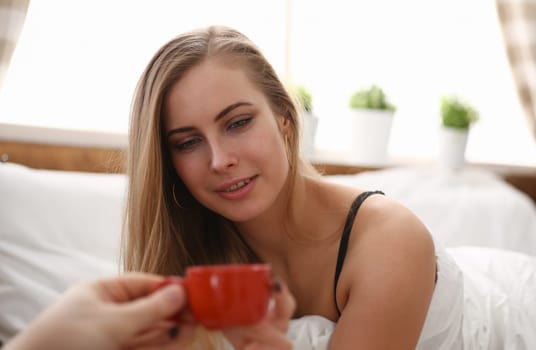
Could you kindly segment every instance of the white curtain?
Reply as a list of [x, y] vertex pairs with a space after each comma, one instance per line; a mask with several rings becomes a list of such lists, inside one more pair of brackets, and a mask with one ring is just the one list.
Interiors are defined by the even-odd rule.
[[497, 0], [497, 9], [506, 48], [513, 76], [517, 89], [520, 101], [528, 118], [529, 125], [533, 135], [536, 139], [536, 0]]
[[6, 74], [14, 51], [22, 29], [30, 0], [0, 0], [0, 90], [1, 88]]

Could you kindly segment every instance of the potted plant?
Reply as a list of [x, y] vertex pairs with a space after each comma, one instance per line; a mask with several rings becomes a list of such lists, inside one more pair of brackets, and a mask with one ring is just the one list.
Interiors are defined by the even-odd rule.
[[372, 86], [358, 90], [350, 97], [350, 107], [354, 109], [384, 110], [393, 112], [396, 110], [395, 106], [390, 103], [387, 99], [387, 97], [384, 92], [380, 87], [376, 85], [372, 85]]
[[363, 163], [371, 165], [382, 165], [387, 161], [388, 147], [393, 116], [397, 108], [390, 103], [383, 89], [376, 85], [371, 86], [357, 90], [351, 96], [349, 102], [349, 106], [351, 110], [351, 119], [353, 131], [351, 143], [351, 156], [352, 160], [358, 163]]
[[318, 123], [318, 118], [313, 114], [312, 95], [306, 87], [302, 85], [298, 85], [293, 88], [295, 97], [300, 108], [300, 116], [302, 128], [301, 129], [301, 134], [300, 149], [303, 156], [309, 159], [314, 153], [315, 140]]
[[439, 142], [439, 151], [440, 163], [448, 168], [455, 170], [461, 169], [465, 162], [465, 153], [470, 126], [479, 119], [479, 113], [468, 102], [457, 96], [453, 95], [444, 95], [440, 101], [440, 108], [441, 124]]

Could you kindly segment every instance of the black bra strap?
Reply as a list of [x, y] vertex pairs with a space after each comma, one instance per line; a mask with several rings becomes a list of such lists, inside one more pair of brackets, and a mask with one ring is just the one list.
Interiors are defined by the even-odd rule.
[[348, 247], [348, 243], [354, 220], [359, 208], [365, 199], [372, 195], [377, 194], [385, 194], [381, 191], [367, 191], [362, 193], [355, 199], [350, 208], [341, 237], [338, 254], [335, 273], [334, 286], [334, 296], [335, 306], [338, 314], [340, 317], [341, 313], [337, 302], [336, 293], [338, 280], [341, 272], [346, 253]]

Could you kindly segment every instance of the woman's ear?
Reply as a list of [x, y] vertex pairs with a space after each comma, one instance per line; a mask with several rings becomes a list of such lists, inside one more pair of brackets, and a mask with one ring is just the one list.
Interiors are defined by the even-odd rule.
[[287, 135], [291, 132], [290, 127], [291, 127], [290, 118], [285, 116], [279, 116], [277, 119], [279, 128], [282, 133], [283, 134]]

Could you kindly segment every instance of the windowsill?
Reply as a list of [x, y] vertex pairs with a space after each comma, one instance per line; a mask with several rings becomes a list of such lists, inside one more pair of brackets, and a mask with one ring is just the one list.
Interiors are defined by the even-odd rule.
[[25, 142], [29, 143], [81, 147], [108, 148], [114, 149], [117, 148], [126, 148], [128, 138], [126, 133], [119, 133], [89, 130], [84, 130], [64, 129], [30, 125], [25, 125], [5, 123], [0, 122], [0, 141]]
[[[308, 158], [313, 163], [321, 163], [345, 166], [378, 169], [399, 166], [406, 166], [410, 165], [421, 166], [434, 166], [438, 165], [436, 159], [432, 158], [401, 156], [392, 156], [386, 162], [370, 163], [356, 162], [352, 160], [351, 155], [347, 152], [338, 150], [320, 149], [316, 149], [315, 154]], [[484, 167], [503, 167], [525, 169], [536, 173], [536, 165], [521, 164], [512, 162], [508, 163], [494, 163], [479, 161], [469, 161], [467, 161], [467, 166]]]

